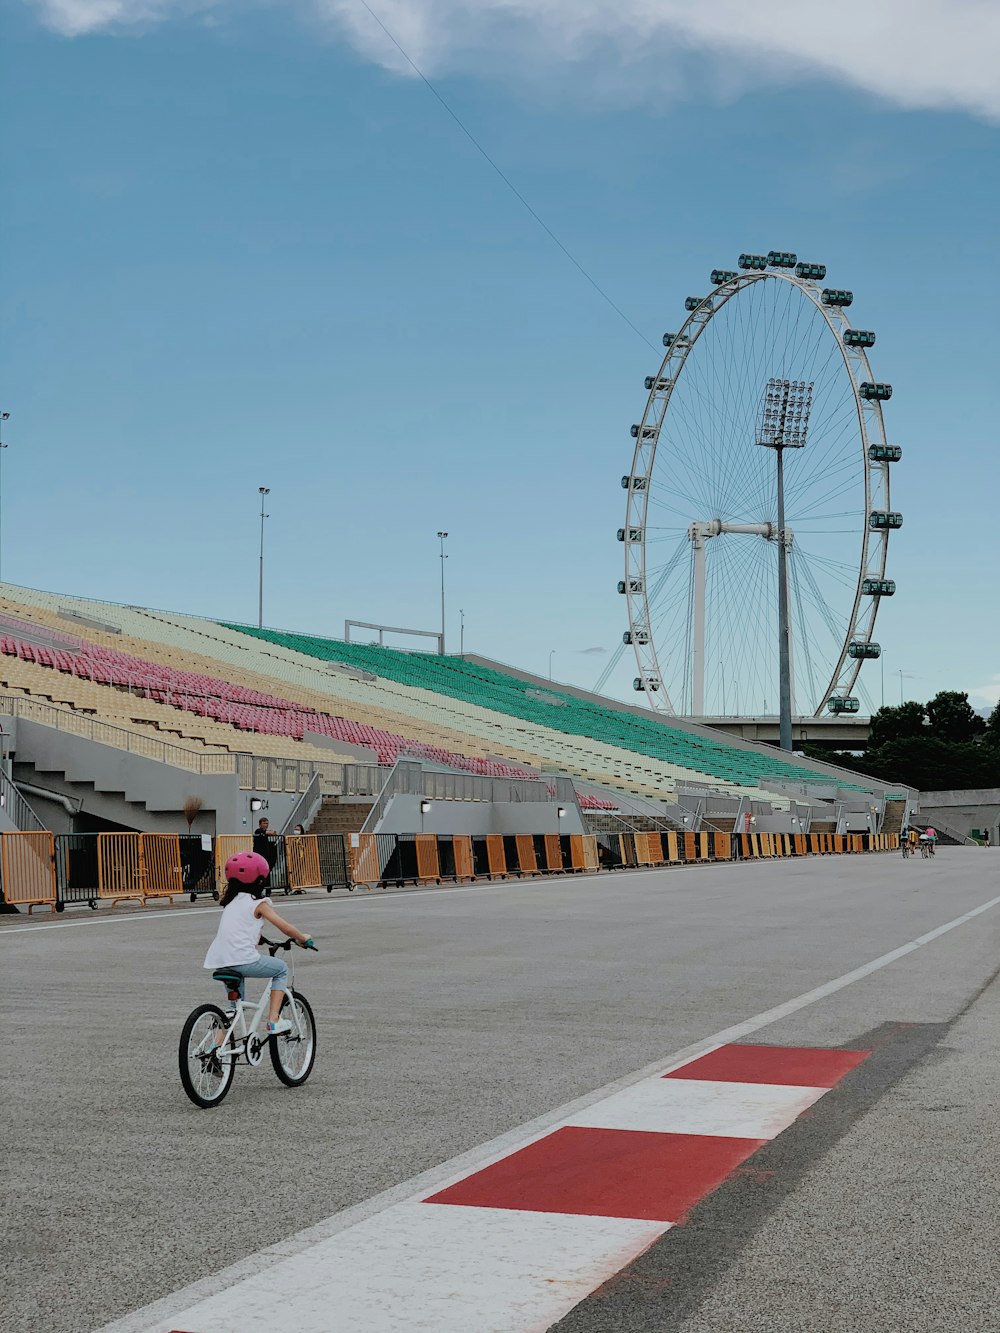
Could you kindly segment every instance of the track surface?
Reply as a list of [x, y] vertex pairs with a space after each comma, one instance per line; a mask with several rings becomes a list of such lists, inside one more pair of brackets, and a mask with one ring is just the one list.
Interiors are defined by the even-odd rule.
[[[8, 1263], [3, 1329], [82, 1333], [144, 1305], [632, 1072], [841, 976], [995, 897], [1000, 857], [973, 849], [942, 849], [935, 861], [906, 863], [890, 855], [697, 868], [362, 898], [282, 900], [289, 916], [317, 936], [320, 956], [296, 955], [299, 983], [316, 1010], [320, 1041], [316, 1073], [302, 1091], [280, 1088], [269, 1067], [238, 1071], [234, 1090], [219, 1110], [200, 1113], [184, 1099], [176, 1076], [176, 1042], [185, 1013], [214, 990], [199, 967], [215, 925], [213, 912], [179, 909], [4, 923], [0, 931], [8, 1027], [17, 1037], [0, 1056], [9, 1140], [2, 1242]], [[1000, 908], [994, 908], [914, 952], [767, 1027], [754, 1040], [790, 1045], [845, 1046], [887, 1023], [944, 1024], [964, 1010], [997, 970]], [[761, 1280], [775, 1246], [787, 1256], [814, 1254], [818, 1285], [837, 1285], [828, 1242], [846, 1224], [833, 1189], [818, 1195], [796, 1222], [795, 1210], [840, 1158], [838, 1147], [775, 1209], [758, 1209], [740, 1244], [741, 1280], [723, 1297], [735, 1268], [717, 1261], [724, 1232], [692, 1257], [687, 1282], [691, 1333], [726, 1328], [815, 1328], [816, 1311], [800, 1300], [775, 1322], [768, 1311], [798, 1286]], [[953, 1028], [970, 1089], [949, 1100], [929, 1085], [930, 1117], [960, 1118], [974, 1150], [979, 1097], [990, 1097], [978, 1052], [990, 1028], [976, 1008]], [[898, 1115], [875, 1129], [880, 1103], [851, 1134], [870, 1133], [864, 1187], [866, 1228], [899, 1188]], [[567, 1329], [642, 1331], [650, 1326], [640, 1301], [624, 1299], [612, 1310], [595, 1299], [568, 1316]], [[954, 1207], [953, 1177], [966, 1167], [944, 1153], [933, 1186]], [[851, 1244], [856, 1279], [873, 1251]], [[976, 1245], [966, 1246], [960, 1263], [974, 1271]], [[921, 1329], [919, 1302], [911, 1321], [882, 1325]], [[934, 1079], [932, 1063], [908, 1076]]]

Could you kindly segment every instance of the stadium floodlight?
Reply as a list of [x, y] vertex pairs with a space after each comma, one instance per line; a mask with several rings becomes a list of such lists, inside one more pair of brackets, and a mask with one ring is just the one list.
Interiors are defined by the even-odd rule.
[[263, 620], [263, 572], [264, 550], [264, 521], [269, 515], [264, 512], [264, 497], [270, 493], [270, 488], [262, 486], [258, 488], [260, 496], [260, 539], [259, 562], [259, 587], [258, 610], [258, 628], [262, 628]]
[[785, 523], [783, 454], [786, 448], [804, 448], [806, 441], [814, 383], [780, 378], [770, 378], [763, 399], [756, 444], [775, 450], [777, 464], [779, 684], [779, 743], [781, 750], [792, 751], [791, 695], [791, 674], [787, 556], [788, 546]]

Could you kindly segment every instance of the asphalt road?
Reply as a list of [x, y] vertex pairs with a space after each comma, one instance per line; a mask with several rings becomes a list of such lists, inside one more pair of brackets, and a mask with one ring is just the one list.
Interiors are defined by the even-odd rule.
[[[719, 866], [366, 897], [286, 899], [280, 905], [321, 944], [319, 956], [296, 954], [297, 980], [315, 1008], [320, 1041], [316, 1070], [303, 1090], [283, 1089], [268, 1066], [239, 1070], [229, 1099], [217, 1111], [197, 1111], [184, 1096], [176, 1076], [176, 1046], [183, 1017], [214, 989], [199, 965], [216, 921], [213, 910], [155, 908], [0, 923], [8, 1040], [0, 1060], [7, 1138], [1, 1243], [7, 1262], [1, 1328], [83, 1333], [588, 1092], [866, 963], [998, 895], [1000, 854], [944, 848], [931, 863], [885, 855]], [[875, 1239], [902, 1212], [915, 1216], [927, 1203], [914, 1181], [951, 1197], [955, 1244], [962, 1236], [967, 1273], [978, 1274], [960, 1201], [970, 1175], [966, 1158], [982, 1132], [998, 1090], [979, 1054], [995, 1025], [980, 1019], [1000, 947], [1000, 907], [766, 1029], [754, 1039], [775, 1043], [837, 1046], [895, 1024], [919, 1025], [919, 1038], [895, 1047], [893, 1078], [845, 1093], [836, 1133], [805, 1146], [794, 1188], [759, 1208], [720, 1261], [709, 1234], [691, 1264], [683, 1325], [684, 1331], [942, 1328], [951, 1323], [817, 1323], [808, 1298], [773, 1319], [774, 1289], [840, 1289], [830, 1242], [864, 1221], [850, 1249], [853, 1276], [860, 1282]], [[908, 1130], [892, 1109], [915, 1077], [922, 1132], [964, 1145], [941, 1157], [931, 1179], [916, 1170]], [[646, 1333], [648, 1314], [619, 1312], [620, 1324], [585, 1303], [573, 1328]], [[937, 1053], [947, 1024], [965, 1012], [944, 1040], [960, 1043], [951, 1076]], [[975, 1198], [983, 1208], [996, 1179], [980, 1171]], [[960, 1099], [939, 1083], [963, 1079]], [[853, 1164], [852, 1195], [838, 1177]]]

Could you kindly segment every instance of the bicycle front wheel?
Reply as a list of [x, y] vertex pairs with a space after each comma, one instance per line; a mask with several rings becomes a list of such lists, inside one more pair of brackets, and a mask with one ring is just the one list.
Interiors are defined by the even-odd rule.
[[179, 1071], [182, 1084], [187, 1095], [198, 1107], [207, 1108], [218, 1105], [226, 1095], [232, 1083], [235, 1070], [234, 1054], [230, 1044], [226, 1044], [224, 1052], [217, 1044], [217, 1035], [228, 1027], [226, 1015], [215, 1005], [206, 1003], [193, 1010], [184, 1024], [179, 1045]]
[[280, 1080], [289, 1087], [301, 1086], [311, 1074], [316, 1052], [316, 1030], [311, 1007], [305, 997], [296, 991], [286, 1002], [280, 1016], [292, 1022], [292, 1031], [270, 1039], [270, 1053], [275, 1072]]

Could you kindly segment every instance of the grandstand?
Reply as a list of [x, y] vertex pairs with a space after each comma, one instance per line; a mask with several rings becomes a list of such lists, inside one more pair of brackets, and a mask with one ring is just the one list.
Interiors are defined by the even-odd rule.
[[0, 584], [0, 684], [14, 713], [32, 705], [58, 709], [68, 731], [88, 719], [114, 728], [117, 734], [167, 742], [173, 755], [216, 756], [216, 766], [245, 757], [298, 763], [302, 772], [318, 774], [328, 798], [342, 799], [348, 792], [331, 777], [349, 764], [390, 769], [401, 757], [453, 772], [516, 782], [561, 776], [574, 780], [581, 809], [668, 812], [694, 790], [714, 795], [720, 808], [735, 801], [768, 815], [788, 814], [796, 800], [882, 805], [885, 787], [837, 769], [549, 682], [476, 658], [426, 654], [87, 599]]

